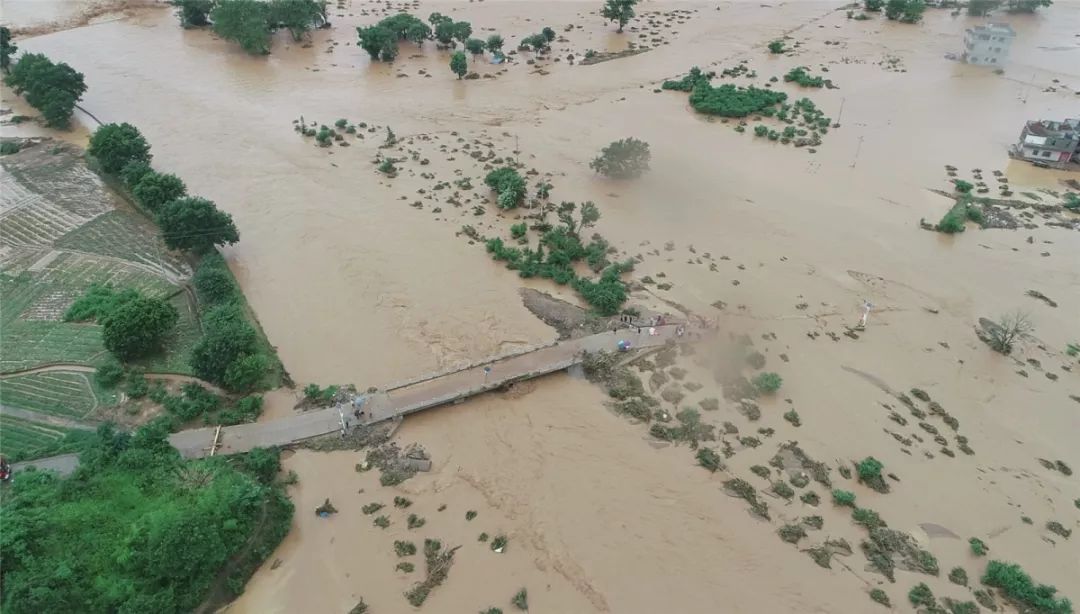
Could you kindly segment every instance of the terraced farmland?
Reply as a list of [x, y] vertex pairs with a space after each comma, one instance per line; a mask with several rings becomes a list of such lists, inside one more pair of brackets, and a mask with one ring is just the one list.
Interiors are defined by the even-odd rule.
[[129, 206], [86, 167], [81, 151], [68, 145], [44, 142], [27, 147], [18, 153], [0, 158], [5, 173], [0, 176], [0, 223], [4, 228], [0, 242], [0, 290], [5, 298], [0, 318], [0, 373], [9, 373], [52, 363], [68, 363], [95, 366], [106, 358], [99, 325], [61, 321], [68, 306], [94, 282], [134, 288], [149, 295], [170, 297], [182, 316], [175, 335], [166, 342], [165, 353], [148, 361], [147, 368], [188, 374], [187, 356], [200, 334], [196, 310], [189, 304], [181, 284], [191, 276], [191, 268], [181, 256], [167, 251], [154, 224]]
[[66, 430], [39, 424], [0, 414], [0, 452], [15, 459], [25, 459], [35, 457], [37, 453], [53, 447], [68, 434]]
[[[70, 418], [82, 418], [99, 405], [99, 399], [91, 382], [90, 374], [75, 372], [56, 371], [31, 374], [8, 378], [0, 380], [0, 404]], [[104, 399], [108, 402], [116, 399]]]

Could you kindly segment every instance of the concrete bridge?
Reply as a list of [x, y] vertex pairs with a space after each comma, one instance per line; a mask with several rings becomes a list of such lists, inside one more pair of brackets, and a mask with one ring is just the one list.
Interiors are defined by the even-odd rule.
[[[394, 385], [365, 396], [363, 420], [357, 421], [350, 406], [318, 409], [275, 420], [222, 427], [209, 427], [186, 430], [170, 435], [170, 443], [186, 458], [199, 458], [214, 454], [223, 455], [242, 453], [257, 447], [280, 446], [341, 431], [343, 426], [370, 425], [401, 418], [412, 413], [462, 401], [470, 397], [514, 383], [567, 369], [582, 362], [585, 352], [618, 351], [619, 341], [628, 342], [631, 350], [660, 347], [669, 341], [681, 342], [690, 340], [690, 332], [679, 322], [654, 327], [624, 328], [559, 342], [543, 347]], [[77, 467], [77, 455], [65, 455], [14, 464], [15, 471], [30, 466], [52, 469], [67, 474]]]

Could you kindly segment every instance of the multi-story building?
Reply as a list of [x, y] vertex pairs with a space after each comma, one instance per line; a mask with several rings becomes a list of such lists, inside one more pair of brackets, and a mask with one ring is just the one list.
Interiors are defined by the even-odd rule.
[[964, 50], [961, 56], [962, 61], [973, 64], [996, 66], [1003, 66], [1007, 59], [1012, 42], [1016, 35], [1015, 31], [1007, 24], [992, 23], [985, 25], [969, 28], [965, 32]]
[[1041, 165], [1063, 168], [1071, 162], [1080, 163], [1080, 119], [1066, 119], [1062, 122], [1047, 120], [1027, 122], [1021, 133], [1018, 143], [1012, 147], [1013, 156]]

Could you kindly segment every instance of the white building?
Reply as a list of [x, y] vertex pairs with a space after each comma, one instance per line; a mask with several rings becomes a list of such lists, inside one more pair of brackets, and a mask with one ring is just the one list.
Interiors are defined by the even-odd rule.
[[969, 28], [965, 31], [965, 46], [961, 58], [964, 62], [980, 65], [1003, 66], [1007, 59], [1011, 44], [1016, 35], [1015, 31], [1007, 24], [990, 23], [986, 25]]

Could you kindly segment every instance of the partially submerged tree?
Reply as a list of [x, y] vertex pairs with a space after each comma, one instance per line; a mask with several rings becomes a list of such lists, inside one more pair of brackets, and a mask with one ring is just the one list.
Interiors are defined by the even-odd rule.
[[217, 0], [170, 0], [170, 4], [177, 8], [177, 16], [184, 28], [205, 26], [210, 24], [209, 15], [216, 5]]
[[885, 0], [865, 0], [864, 3], [865, 8], [867, 11], [876, 12], [881, 10], [885, 4]]
[[926, 6], [925, 0], [888, 0], [885, 6], [885, 13], [887, 18], [891, 20], [896, 20], [906, 23], [916, 23], [920, 21], [925, 10]]
[[4, 26], [0, 26], [0, 70], [7, 72], [9, 68], [11, 58], [17, 51], [17, 45], [12, 42], [12, 36], [8, 27]]
[[465, 43], [465, 49], [470, 53], [474, 55], [478, 55], [483, 53], [485, 49], [485, 42], [482, 40], [474, 38], [469, 38]]
[[271, 0], [270, 5], [269, 20], [272, 28], [283, 27], [289, 30], [294, 41], [301, 41], [308, 31], [326, 19], [323, 6], [314, 0]]
[[270, 49], [270, 17], [271, 11], [270, 4], [257, 0], [221, 0], [209, 15], [215, 32], [224, 39], [236, 42], [247, 52], [255, 54], [268, 54]]
[[1016, 341], [1030, 333], [1033, 328], [1029, 315], [1021, 311], [1016, 311], [1003, 316], [983, 329], [986, 334], [986, 339], [993, 350], [1006, 355], [1010, 354]]
[[367, 52], [373, 60], [392, 61], [396, 58], [398, 52], [397, 43], [393, 33], [385, 27], [378, 25], [364, 27], [358, 27], [359, 46]]
[[1006, 0], [1006, 10], [1011, 13], [1034, 13], [1037, 8], [1052, 6], [1053, 0]]
[[615, 178], [636, 178], [649, 169], [649, 164], [651, 157], [648, 143], [631, 137], [616, 141], [603, 148], [601, 155], [590, 161], [590, 168], [603, 175]]
[[158, 216], [158, 222], [162, 230], [162, 236], [168, 248], [205, 252], [217, 245], [233, 244], [239, 240], [238, 232], [233, 222], [231, 215], [218, 209], [214, 203], [206, 199], [197, 197], [189, 197], [174, 200], [166, 204], [161, 210]]
[[618, 32], [622, 32], [625, 25], [635, 16], [634, 7], [638, 0], [606, 0], [601, 12], [601, 16], [608, 21], [613, 21], [618, 23]]
[[137, 161], [149, 163], [151, 157], [149, 144], [136, 127], [127, 123], [117, 124], [111, 123], [100, 126], [94, 133], [89, 142], [88, 153], [96, 159], [106, 173], [114, 174], [120, 172], [127, 164]]
[[452, 72], [456, 74], [458, 79], [464, 77], [467, 72], [467, 60], [464, 52], [460, 51], [457, 51], [452, 54], [449, 65]]
[[186, 186], [181, 179], [172, 174], [151, 172], [145, 174], [134, 187], [133, 194], [136, 200], [144, 207], [152, 212], [156, 212], [167, 203], [186, 195]]
[[54, 63], [43, 54], [24, 53], [12, 67], [5, 81], [18, 94], [23, 95], [29, 104], [40, 111], [48, 127], [68, 128], [76, 104], [87, 89], [83, 74], [76, 71], [64, 62]]

